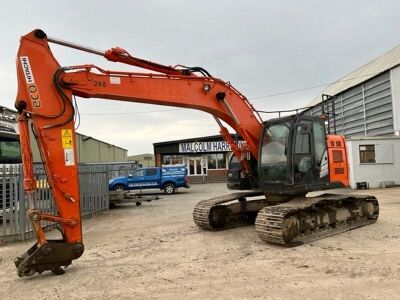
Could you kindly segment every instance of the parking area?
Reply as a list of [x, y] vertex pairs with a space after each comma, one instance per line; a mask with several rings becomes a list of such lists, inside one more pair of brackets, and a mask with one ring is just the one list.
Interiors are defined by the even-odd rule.
[[13, 243], [0, 245], [0, 293], [2, 299], [94, 299], [98, 298], [133, 299], [342, 299], [351, 297], [355, 299], [395, 299], [400, 292], [400, 188], [358, 191], [354, 192], [376, 195], [380, 203], [380, 215], [378, 223], [296, 248], [284, 248], [263, 243], [257, 237], [252, 226], [217, 232], [202, 231], [192, 221], [192, 209], [198, 201], [229, 192], [224, 183], [193, 185], [190, 190], [180, 189], [176, 195], [162, 196], [162, 200], [145, 203], [141, 206], [125, 205], [85, 220], [83, 224], [85, 251], [84, 255], [67, 269], [66, 275], [58, 276], [47, 273], [31, 277], [19, 278], [12, 261], [15, 256], [26, 251], [33, 241]]

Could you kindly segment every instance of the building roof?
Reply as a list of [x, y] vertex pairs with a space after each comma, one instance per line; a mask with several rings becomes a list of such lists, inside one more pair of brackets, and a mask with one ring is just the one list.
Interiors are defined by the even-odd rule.
[[342, 92], [382, 73], [388, 70], [400, 65], [400, 45], [391, 50], [368, 63], [336, 81], [323, 90], [322, 92], [311, 101], [310, 105], [314, 105], [322, 101], [321, 95], [324, 94], [334, 96]]
[[76, 132], [74, 133], [78, 136], [81, 136], [83, 142], [84, 141], [92, 140], [106, 145], [110, 146], [108, 147], [113, 147], [118, 148], [124, 151], [128, 151], [128, 150], [122, 147], [114, 145], [99, 139], [95, 138], [94, 137], [83, 134]]

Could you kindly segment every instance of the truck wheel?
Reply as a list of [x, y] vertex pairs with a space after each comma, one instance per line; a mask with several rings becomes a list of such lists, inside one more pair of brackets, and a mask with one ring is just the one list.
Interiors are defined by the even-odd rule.
[[125, 187], [122, 185], [117, 185], [114, 189], [114, 191], [119, 192], [125, 191]]
[[165, 194], [174, 194], [175, 192], [175, 185], [172, 183], [168, 183], [164, 186], [164, 190]]

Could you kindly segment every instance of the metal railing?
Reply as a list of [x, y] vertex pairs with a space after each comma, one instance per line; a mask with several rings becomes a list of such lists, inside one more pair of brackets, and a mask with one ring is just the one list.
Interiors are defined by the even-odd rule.
[[[23, 188], [22, 166], [18, 164], [9, 164], [7, 165], [0, 165], [0, 243], [29, 239], [35, 235], [31, 221], [27, 218], [26, 213], [31, 205], [27, 200]], [[81, 215], [86, 216], [92, 215], [108, 209], [109, 208], [108, 189], [108, 181], [109, 177], [107, 169], [101, 166], [79, 166], [79, 175]], [[42, 165], [35, 165], [34, 171], [37, 182], [37, 188], [35, 194], [35, 208], [45, 212], [56, 213], [57, 210], [49, 188], [44, 170]], [[42, 224], [47, 230], [55, 227], [53, 223], [47, 221]]]
[[130, 161], [126, 162], [121, 162], [99, 163], [80, 163], [80, 168], [85, 168], [83, 167], [92, 168], [96, 170], [105, 170], [107, 171], [109, 175], [109, 179], [121, 176], [126, 176], [131, 173], [138, 168], [142, 166], [136, 162], [138, 161]]

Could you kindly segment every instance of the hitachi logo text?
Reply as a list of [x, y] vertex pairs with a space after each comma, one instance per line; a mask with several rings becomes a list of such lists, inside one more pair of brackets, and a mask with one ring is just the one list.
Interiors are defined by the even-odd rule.
[[33, 75], [31, 69], [28, 57], [27, 56], [24, 56], [20, 57], [21, 62], [24, 73], [26, 80], [27, 83], [30, 84], [35, 83]]

